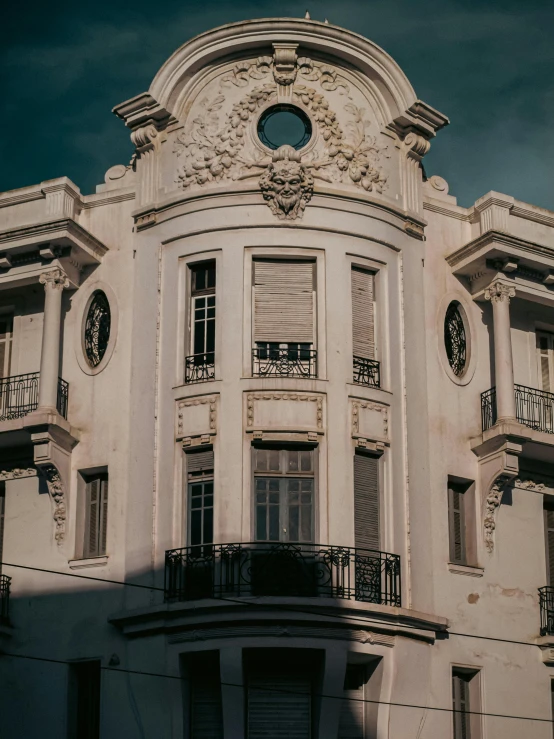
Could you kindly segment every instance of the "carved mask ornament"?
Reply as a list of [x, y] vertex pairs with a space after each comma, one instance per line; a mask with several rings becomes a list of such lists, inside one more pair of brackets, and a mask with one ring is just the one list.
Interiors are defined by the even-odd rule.
[[313, 177], [302, 164], [300, 155], [292, 146], [284, 145], [275, 151], [271, 162], [260, 178], [259, 183], [263, 196], [273, 213], [281, 219], [291, 220], [302, 216], [303, 212], [313, 193]]

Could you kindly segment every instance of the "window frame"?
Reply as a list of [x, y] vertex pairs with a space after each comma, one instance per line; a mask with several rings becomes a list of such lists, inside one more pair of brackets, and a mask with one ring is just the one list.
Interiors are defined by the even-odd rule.
[[[186, 497], [186, 520], [185, 524], [187, 546], [210, 546], [214, 544], [215, 536], [215, 457], [213, 447], [203, 449], [199, 448], [185, 451], [185, 470], [184, 470]], [[193, 544], [192, 539], [192, 502], [191, 485], [199, 483], [203, 485], [210, 482], [212, 485], [212, 503], [211, 507], [212, 515], [212, 541], [208, 542], [202, 541], [198, 544]], [[198, 473], [198, 477], [188, 479], [192, 473], [189, 469], [189, 456], [202, 451], [212, 452], [213, 462], [211, 470], [204, 470]], [[208, 508], [202, 504], [202, 519], [201, 530], [203, 540], [204, 528], [204, 511]], [[202, 503], [204, 498], [205, 493], [203, 491], [202, 496]]]
[[[469, 693], [468, 698], [468, 721], [467, 725], [468, 731], [466, 735], [467, 739], [482, 739], [483, 733], [483, 728], [482, 715], [480, 715], [482, 703], [482, 671], [480, 667], [472, 667], [456, 665], [451, 665], [451, 696], [453, 709], [455, 709], [456, 701], [454, 682], [455, 678], [462, 680], [468, 684]], [[457, 733], [456, 726], [460, 724], [455, 719], [460, 715], [453, 711], [452, 715], [451, 730], [453, 739], [462, 739], [463, 733]]]
[[[85, 486], [84, 493], [84, 526], [83, 545], [82, 550], [84, 559], [91, 559], [99, 557], [106, 557], [108, 550], [108, 541], [107, 536], [109, 516], [109, 478], [107, 468], [102, 471], [94, 473], [86, 473], [82, 474]], [[95, 553], [90, 547], [91, 500], [90, 502], [91, 485], [95, 480], [99, 480], [100, 484], [98, 506], [97, 537], [97, 549]], [[105, 523], [103, 520], [103, 509], [104, 505], [106, 508]]]
[[[310, 443], [278, 442], [253, 443], [250, 450], [251, 470], [251, 541], [255, 543], [274, 545], [289, 543], [300, 546], [318, 543], [318, 513], [319, 509], [318, 500], [319, 487], [318, 482], [319, 453], [317, 444]], [[285, 506], [281, 509], [281, 499], [279, 503], [279, 540], [258, 540], [256, 536], [257, 524], [256, 513], [257, 509], [256, 492], [256, 481], [257, 477], [276, 477], [280, 479], [309, 479], [313, 481], [311, 526], [312, 530], [312, 541], [289, 541], [289, 539], [282, 539]], [[256, 472], [256, 451], [262, 449], [277, 449], [282, 454], [288, 451], [310, 451], [312, 455], [312, 473], [270, 474], [269, 469], [267, 474]], [[280, 497], [284, 497], [285, 491], [279, 491]]]
[[[215, 258], [187, 263], [189, 278], [188, 312], [189, 316], [187, 345], [188, 351], [185, 357], [207, 354], [213, 354], [215, 359], [216, 348], [217, 312], [217, 263]], [[195, 352], [196, 335], [196, 301], [213, 298], [213, 306], [206, 304], [202, 309], [206, 311], [206, 315], [203, 321], [204, 329], [204, 350], [200, 352]], [[213, 267], [213, 275], [214, 281], [213, 285], [200, 288], [196, 288], [195, 281], [195, 276], [202, 267], [210, 268], [208, 266]], [[211, 320], [213, 324], [213, 349], [208, 349], [208, 325]], [[210, 308], [213, 308], [214, 314], [212, 320], [207, 314]]]
[[[477, 543], [476, 534], [477, 518], [475, 510], [475, 481], [455, 476], [448, 475], [446, 488], [447, 498], [448, 544], [448, 562], [453, 565], [457, 565], [465, 567], [477, 567]], [[458, 559], [455, 555], [454, 526], [454, 511], [451, 503], [453, 488], [462, 496], [461, 518], [462, 522], [461, 528], [462, 544], [462, 558]]]

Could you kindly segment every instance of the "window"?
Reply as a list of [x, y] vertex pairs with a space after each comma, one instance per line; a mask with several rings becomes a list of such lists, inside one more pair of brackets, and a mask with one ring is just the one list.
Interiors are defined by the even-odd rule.
[[108, 475], [105, 473], [86, 477], [86, 509], [84, 558], [102, 556], [106, 554], [106, 543], [108, 508]]
[[69, 722], [71, 739], [100, 739], [100, 705], [101, 683], [101, 665], [100, 660], [90, 660], [71, 664], [70, 699], [69, 703], [70, 713]]
[[538, 360], [539, 389], [548, 392], [552, 392], [554, 388], [554, 334], [543, 332], [537, 332], [536, 337]]
[[0, 575], [2, 571], [3, 549], [4, 523], [5, 521], [5, 482], [1, 481], [0, 484]]
[[475, 519], [474, 486], [473, 481], [455, 477], [448, 477], [448, 516], [449, 538], [449, 556], [450, 562], [459, 564], [472, 565], [476, 563], [476, 549], [475, 532], [476, 528]]
[[199, 655], [191, 656], [189, 665], [190, 705], [190, 739], [223, 739], [223, 727], [219, 656], [218, 652], [205, 652]]
[[479, 671], [463, 668], [453, 668], [452, 673], [453, 720], [454, 739], [479, 739], [481, 734], [480, 706], [480, 700]]
[[288, 376], [317, 377], [315, 342], [315, 261], [291, 261], [255, 260], [253, 264], [254, 271], [253, 364], [253, 374], [260, 376]]
[[354, 383], [380, 387], [379, 363], [375, 360], [375, 335], [374, 320], [375, 314], [374, 291], [374, 274], [366, 270], [356, 267], [352, 267], [351, 274], [352, 320]]
[[545, 496], [545, 508], [544, 512], [545, 524], [546, 560], [547, 566], [547, 582], [550, 587], [554, 587], [554, 502], [547, 501]]
[[0, 314], [0, 379], [10, 377], [13, 337], [13, 315], [9, 314]]
[[365, 739], [366, 735], [365, 728], [364, 713], [364, 687], [366, 679], [366, 670], [365, 665], [354, 665], [348, 664], [346, 670], [344, 688], [344, 700], [342, 701], [339, 724], [338, 739]]
[[553, 736], [554, 734], [554, 680], [550, 680], [551, 701], [551, 715], [553, 723]]
[[186, 359], [185, 382], [195, 382], [215, 379], [215, 361], [216, 281], [216, 262], [212, 260], [196, 264], [191, 266], [191, 301], [190, 314], [191, 318], [190, 331], [190, 354]]
[[354, 458], [354, 504], [355, 526], [355, 544], [356, 548], [375, 550], [380, 550], [380, 504], [379, 481], [379, 458], [356, 451]]
[[188, 504], [189, 518], [189, 546], [213, 544], [213, 517], [214, 495], [214, 466], [213, 449], [203, 450], [191, 451], [186, 454]]
[[444, 330], [444, 339], [447, 358], [452, 372], [458, 377], [462, 377], [466, 369], [467, 359], [467, 342], [466, 331], [459, 303], [453, 300], [449, 305], [445, 315]]
[[105, 293], [98, 289], [93, 295], [89, 305], [85, 321], [84, 330], [84, 343], [85, 355], [88, 363], [91, 367], [95, 368], [102, 362], [108, 347], [110, 335], [111, 323], [111, 314], [109, 302]]
[[255, 528], [255, 541], [313, 542], [314, 530], [314, 448], [254, 448]]

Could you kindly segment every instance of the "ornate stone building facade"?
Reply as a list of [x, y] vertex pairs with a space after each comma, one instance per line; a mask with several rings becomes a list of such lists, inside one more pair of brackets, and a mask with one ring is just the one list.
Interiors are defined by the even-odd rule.
[[554, 213], [491, 191], [469, 208], [459, 207], [442, 177], [425, 175], [421, 161], [448, 118], [418, 99], [405, 74], [384, 51], [358, 34], [309, 20], [275, 19], [227, 25], [188, 41], [163, 65], [147, 91], [113, 109], [130, 131], [135, 150], [131, 163], [112, 167], [93, 195], [84, 195], [65, 177], [0, 195], [0, 526], [2, 547], [0, 661], [3, 736], [216, 738], [405, 739], [551, 737], [554, 649]]

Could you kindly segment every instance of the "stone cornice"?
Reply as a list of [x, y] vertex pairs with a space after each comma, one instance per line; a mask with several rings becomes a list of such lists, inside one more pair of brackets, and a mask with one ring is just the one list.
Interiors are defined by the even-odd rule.
[[0, 252], [16, 247], [37, 245], [43, 243], [51, 243], [55, 241], [69, 243], [82, 251], [86, 252], [91, 262], [100, 261], [107, 252], [109, 248], [71, 218], [63, 218], [4, 230], [0, 232]]
[[445, 258], [450, 267], [455, 267], [459, 264], [475, 254], [485, 247], [493, 244], [499, 248], [514, 248], [527, 253], [536, 257], [546, 258], [550, 260], [554, 259], [554, 249], [513, 235], [498, 231], [491, 230], [469, 242], [459, 249]]

